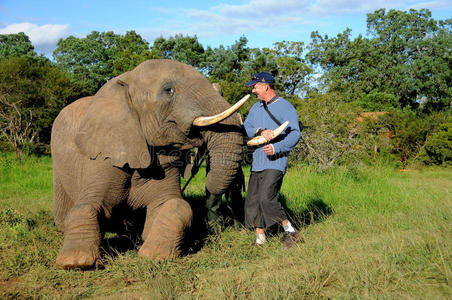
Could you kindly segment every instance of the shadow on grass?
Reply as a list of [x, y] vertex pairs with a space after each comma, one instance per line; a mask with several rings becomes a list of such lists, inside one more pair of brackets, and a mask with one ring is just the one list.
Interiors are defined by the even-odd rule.
[[[105, 234], [101, 245], [103, 254], [114, 258], [129, 251], [138, 251], [143, 242], [141, 235], [143, 230], [146, 213], [145, 209], [132, 210], [127, 205], [116, 207], [111, 216], [116, 216], [115, 218], [107, 221], [105, 217], [101, 216], [99, 220], [102, 230]], [[205, 206], [205, 195], [201, 194], [199, 195], [184, 197], [191, 207], [193, 212], [193, 218], [191, 226], [186, 232], [181, 245], [181, 255], [184, 256], [198, 252], [204, 245], [207, 240], [209, 235], [215, 233], [219, 228], [223, 229], [229, 224], [219, 224], [216, 226], [209, 225], [206, 220], [207, 212]]]
[[[133, 211], [126, 206], [116, 208], [117, 212], [122, 212], [111, 214], [122, 216], [100, 224], [102, 224], [103, 231], [107, 233], [102, 243], [102, 249], [104, 254], [114, 258], [128, 251], [137, 251], [143, 242], [141, 237], [146, 213], [145, 209], [141, 209]], [[220, 224], [217, 223], [213, 224], [206, 221], [207, 211], [205, 205], [206, 201], [204, 193], [185, 197], [185, 199], [191, 206], [193, 213], [193, 218], [191, 226], [186, 232], [181, 245], [181, 255], [184, 256], [196, 253], [201, 250], [209, 239], [209, 235], [215, 234], [229, 226], [241, 226], [241, 223], [233, 220], [232, 216], [228, 216], [228, 208], [224, 206], [220, 210], [225, 217], [225, 221]], [[287, 207], [287, 198], [281, 193], [279, 197], [280, 202], [286, 211], [289, 219], [297, 229], [321, 222], [334, 213], [332, 209], [319, 197], [314, 197], [308, 199], [307, 208], [300, 212], [297, 212]], [[277, 224], [268, 229], [268, 233], [276, 235], [282, 232], [282, 227]]]
[[[200, 195], [185, 197], [191, 206], [193, 211], [193, 220], [192, 225], [186, 234], [181, 248], [183, 256], [196, 253], [203, 247], [208, 239], [208, 236], [222, 230], [230, 226], [243, 226], [243, 218], [240, 220], [233, 220], [230, 208], [223, 206], [220, 210], [227, 221], [220, 224], [216, 224], [212, 226], [212, 223], [207, 223], [206, 219], [207, 212], [205, 206], [205, 195]], [[306, 209], [300, 212], [297, 212], [287, 207], [287, 198], [281, 193], [279, 197], [279, 201], [287, 213], [289, 219], [294, 226], [298, 229], [324, 221], [326, 219], [334, 213], [333, 209], [326, 204], [320, 197], [311, 197], [308, 201]], [[278, 223], [267, 230], [270, 235], [278, 235], [283, 229]], [[242, 204], [244, 205], [245, 199], [242, 197]]]
[[279, 199], [280, 202], [285, 209], [291, 222], [298, 228], [305, 227], [317, 223], [322, 222], [334, 213], [333, 209], [326, 204], [319, 196], [310, 198], [308, 201], [306, 209], [300, 212], [295, 212], [286, 206], [287, 200], [284, 194], [280, 194]]
[[101, 214], [99, 218], [99, 223], [101, 227], [101, 231], [104, 233], [104, 237], [102, 241], [101, 247], [102, 253], [113, 258], [130, 250], [138, 250], [142, 243], [142, 239], [141, 234], [143, 230], [146, 213], [146, 209], [145, 208], [133, 210], [127, 205], [125, 204], [114, 208], [112, 212], [112, 219], [108, 220]]
[[196, 253], [203, 247], [207, 239], [208, 235], [212, 233], [212, 229], [206, 220], [207, 212], [205, 205], [206, 199], [205, 195], [201, 194], [200, 195], [190, 196], [186, 196], [185, 199], [190, 205], [192, 209], [193, 213], [193, 219], [190, 228], [186, 231], [181, 247], [182, 256], [184, 256]]
[[188, 196], [184, 198], [191, 206], [193, 213], [193, 219], [192, 224], [186, 233], [181, 248], [182, 252], [182, 256], [197, 253], [205, 244], [209, 240], [209, 236], [220, 232], [229, 227], [243, 228], [244, 211], [244, 199], [241, 194], [239, 195], [230, 195], [229, 203], [225, 196], [222, 197], [221, 204], [216, 213], [220, 216], [220, 219], [214, 220], [209, 220], [206, 205], [206, 197], [204, 194], [200, 194], [192, 196]]

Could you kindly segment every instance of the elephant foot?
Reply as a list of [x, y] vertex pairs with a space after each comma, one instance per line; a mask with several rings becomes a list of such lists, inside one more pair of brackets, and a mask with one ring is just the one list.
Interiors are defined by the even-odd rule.
[[62, 249], [59, 254], [56, 261], [56, 266], [59, 268], [68, 269], [72, 269], [76, 268], [85, 269], [92, 267], [95, 263], [100, 257], [98, 248], [97, 250], [86, 248], [88, 249], [72, 249], [66, 250]]
[[79, 268], [83, 269], [90, 268], [100, 257], [99, 250], [101, 237], [97, 217], [97, 210], [89, 205], [79, 205], [73, 207], [67, 217], [64, 223], [65, 233], [62, 249], [61, 249], [56, 261], [56, 267], [67, 269]]
[[150, 258], [154, 260], [159, 260], [172, 259], [177, 257], [180, 255], [180, 251], [178, 247], [174, 247], [174, 245], [152, 245], [152, 243], [145, 243], [140, 249], [138, 253], [139, 256], [146, 257]]
[[154, 214], [152, 222], [147, 222], [149, 227], [144, 229], [146, 235], [144, 238], [144, 243], [138, 253], [141, 256], [148, 257], [156, 260], [171, 259], [178, 257], [180, 255], [180, 251], [179, 247], [186, 228], [191, 224], [192, 218], [192, 211], [190, 205], [185, 201], [181, 199], [173, 199], [166, 202], [160, 206], [158, 212]]

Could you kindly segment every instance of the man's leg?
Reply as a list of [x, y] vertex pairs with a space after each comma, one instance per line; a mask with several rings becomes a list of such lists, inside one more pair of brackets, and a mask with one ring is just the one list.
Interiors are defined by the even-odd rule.
[[284, 247], [288, 248], [292, 246], [295, 240], [299, 239], [299, 235], [288, 219], [286, 213], [279, 200], [279, 195], [284, 176], [283, 172], [276, 170], [265, 170], [263, 173], [262, 185], [265, 189], [265, 196], [263, 201], [265, 201], [262, 206], [266, 226], [270, 226], [276, 223], [280, 223], [284, 229], [284, 235], [282, 240]]
[[245, 202], [245, 226], [249, 228], [255, 228], [256, 234], [256, 245], [262, 245], [265, 241], [265, 237], [264, 230], [265, 224], [263, 218], [262, 211], [260, 203], [261, 194], [260, 183], [261, 172], [251, 172], [248, 186], [248, 190]]
[[288, 219], [285, 211], [279, 201], [279, 196], [280, 190], [283, 180], [284, 175], [282, 171], [271, 169], [262, 171], [262, 176], [260, 181], [261, 199], [261, 206], [263, 214], [265, 225], [264, 227], [269, 227], [277, 223], [280, 223]]
[[264, 228], [256, 228], [256, 245], [260, 245], [259, 246], [264, 244], [266, 240]]

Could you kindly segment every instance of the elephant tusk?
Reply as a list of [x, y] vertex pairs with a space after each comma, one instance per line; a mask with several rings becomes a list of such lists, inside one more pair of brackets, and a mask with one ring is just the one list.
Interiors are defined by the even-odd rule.
[[[250, 146], [257, 146], [269, 142], [262, 136], [257, 136], [247, 141], [247, 145]], [[281, 134], [287, 127], [289, 123], [289, 121], [286, 121], [280, 126], [274, 130], [273, 131], [273, 135], [271, 139], [272, 140]]]
[[196, 126], [206, 126], [214, 124], [223, 120], [228, 117], [236, 111], [247, 101], [250, 96], [249, 94], [248, 94], [235, 104], [223, 112], [213, 116], [205, 117], [198, 117], [193, 121], [193, 125]]

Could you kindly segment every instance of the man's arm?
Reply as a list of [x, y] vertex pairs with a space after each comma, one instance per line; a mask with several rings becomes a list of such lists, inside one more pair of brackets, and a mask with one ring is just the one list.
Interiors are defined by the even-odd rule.
[[260, 128], [256, 126], [255, 117], [256, 116], [255, 107], [253, 106], [250, 110], [250, 111], [244, 123], [244, 127], [248, 137], [253, 137], [260, 134], [261, 129]]
[[283, 132], [287, 134], [282, 140], [277, 142], [273, 144], [274, 154], [291, 151], [293, 149], [300, 139], [300, 129], [298, 123], [298, 116], [297, 112], [294, 107], [290, 105], [289, 109], [286, 110], [285, 114], [285, 120], [289, 121], [289, 127]]

